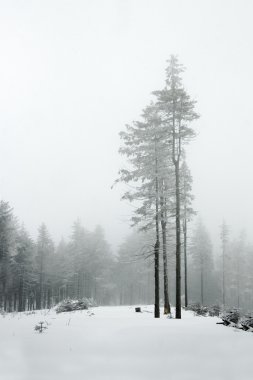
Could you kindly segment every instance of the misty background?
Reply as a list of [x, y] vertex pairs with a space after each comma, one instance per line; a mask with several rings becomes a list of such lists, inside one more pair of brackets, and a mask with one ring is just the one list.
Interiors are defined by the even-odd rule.
[[253, 157], [251, 116], [253, 75], [252, 37], [253, 33], [252, 18], [253, 5], [251, 1], [135, 1], [111, 0], [105, 1], [55, 1], [0, 1], [0, 129], [0, 196], [14, 208], [14, 212], [34, 237], [41, 222], [45, 222], [52, 236], [59, 241], [62, 236], [69, 236], [72, 223], [78, 216], [88, 230], [100, 223], [105, 230], [107, 238], [115, 251], [129, 232], [129, 221], [133, 206], [119, 200], [122, 193], [121, 185], [111, 189], [123, 160], [118, 153], [120, 142], [118, 134], [127, 123], [139, 118], [141, 111], [151, 98], [151, 91], [164, 87], [166, 60], [174, 53], [185, 66], [184, 82], [190, 95], [197, 100], [197, 110], [201, 116], [198, 122], [198, 136], [188, 149], [188, 162], [193, 178], [194, 207], [203, 220], [219, 250], [220, 226], [224, 217], [233, 235], [238, 235], [243, 228], [252, 241], [252, 204], [253, 182], [251, 176]]

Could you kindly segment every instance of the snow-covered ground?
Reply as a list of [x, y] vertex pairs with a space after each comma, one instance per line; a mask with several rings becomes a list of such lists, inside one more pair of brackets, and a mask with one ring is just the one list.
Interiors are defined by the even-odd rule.
[[[57, 314], [53, 311], [47, 312], [8, 314], [0, 317], [0, 380], [7, 380], [138, 380], [147, 379], [172, 380], [253, 380], [253, 333], [246, 332], [216, 324], [218, 318], [202, 317], [194, 317], [191, 312], [184, 312], [182, 320], [169, 319], [163, 316], [159, 319], [153, 319], [152, 307], [142, 307], [144, 313], [135, 313], [134, 307], [98, 307], [91, 310]], [[34, 331], [34, 326], [41, 321], [48, 323], [48, 329], [42, 334]]]

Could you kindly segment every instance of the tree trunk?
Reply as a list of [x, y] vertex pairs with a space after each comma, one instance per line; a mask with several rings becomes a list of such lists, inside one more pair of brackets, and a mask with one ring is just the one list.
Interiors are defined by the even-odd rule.
[[38, 286], [36, 290], [36, 309], [39, 310], [41, 309], [41, 298], [40, 287]]
[[237, 307], [239, 310], [240, 306], [240, 271], [239, 256], [237, 259]]
[[223, 265], [223, 269], [222, 286], [222, 299], [223, 307], [225, 307], [226, 300], [225, 293], [225, 246], [224, 246], [225, 244], [223, 243], [223, 253], [222, 257]]
[[203, 307], [204, 303], [204, 259], [203, 252], [201, 252], [201, 264], [200, 262], [201, 266], [201, 304]]
[[203, 276], [204, 278], [203, 273], [203, 266], [201, 263], [201, 306], [205, 305], [204, 304], [204, 280]]
[[6, 280], [4, 277], [3, 283], [3, 287], [2, 285], [3, 291], [3, 297], [4, 311], [7, 311], [7, 301], [6, 286]]
[[51, 284], [49, 284], [47, 294], [47, 308], [50, 309], [52, 305], [51, 300], [52, 289], [51, 288]]
[[156, 193], [156, 212], [155, 216], [156, 236], [156, 241], [154, 249], [154, 253], [155, 273], [155, 304], [154, 317], [156, 318], [160, 318], [160, 294], [159, 289], [160, 285], [159, 274], [159, 250], [160, 246], [159, 233], [159, 196], [158, 175], [158, 161], [157, 156], [156, 143], [155, 142], [155, 146], [156, 158], [155, 160], [156, 168], [155, 189]]
[[41, 258], [40, 270], [39, 277], [39, 292], [37, 300], [38, 300], [38, 304], [36, 305], [37, 309], [41, 310], [42, 309], [43, 301], [44, 284], [43, 277], [43, 263]]
[[181, 319], [181, 247], [180, 214], [180, 191], [179, 162], [179, 158], [175, 163], [175, 169], [176, 191], [176, 319]]
[[159, 240], [157, 240], [155, 244], [154, 250], [155, 260], [155, 304], [154, 317], [156, 318], [160, 318], [160, 312], [159, 297], [160, 299], [159, 290]]
[[23, 306], [23, 287], [24, 283], [23, 272], [22, 275], [21, 274], [19, 282], [18, 297], [18, 311], [20, 312], [24, 311]]
[[168, 281], [168, 273], [167, 254], [167, 240], [166, 235], [167, 231], [166, 227], [166, 223], [165, 221], [161, 221], [162, 232], [163, 252], [163, 269], [164, 289], [164, 314], [168, 314], [172, 312], [171, 311], [169, 300]]
[[[163, 194], [160, 199], [161, 213], [161, 226], [162, 232], [163, 252], [163, 269], [164, 289], [164, 314], [168, 314], [172, 312], [171, 311], [169, 300], [168, 279], [168, 272], [167, 251], [167, 222], [166, 203], [166, 199]], [[163, 190], [161, 191], [165, 192], [165, 188], [163, 185]]]
[[184, 222], [184, 274], [185, 296], [185, 307], [188, 307], [188, 280], [187, 263], [187, 222], [185, 217]]
[[14, 296], [14, 300], [13, 311], [16, 312], [17, 310], [17, 294], [15, 291]]

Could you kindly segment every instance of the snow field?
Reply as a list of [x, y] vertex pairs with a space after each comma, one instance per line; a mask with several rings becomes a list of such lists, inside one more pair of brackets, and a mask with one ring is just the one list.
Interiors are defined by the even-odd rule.
[[[37, 312], [33, 314], [19, 313], [0, 316], [0, 380], [7, 380], [127, 380], [157, 380], [197, 380], [201, 379], [210, 380], [253, 380], [252, 356], [253, 350], [253, 334], [236, 329], [216, 324], [218, 318], [204, 317], [194, 317], [192, 312], [183, 312], [182, 320], [169, 319], [162, 315], [161, 319], [153, 319], [153, 307], [142, 307], [143, 313], [135, 313], [134, 307], [126, 306], [118, 307], [99, 307], [88, 310], [57, 314], [53, 310]], [[34, 331], [35, 325], [41, 321], [46, 321], [48, 328], [41, 334]]]

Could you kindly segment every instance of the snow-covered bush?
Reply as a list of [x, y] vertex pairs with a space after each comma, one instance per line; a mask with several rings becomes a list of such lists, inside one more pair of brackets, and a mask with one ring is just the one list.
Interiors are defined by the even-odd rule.
[[197, 310], [196, 308], [195, 314], [198, 316], [207, 316], [208, 314], [208, 308], [204, 306], [200, 306]]
[[221, 308], [219, 305], [207, 306], [202, 306], [198, 303], [194, 304], [191, 304], [185, 309], [188, 310], [192, 311], [196, 314], [194, 315], [203, 316], [207, 316], [207, 315], [212, 317], [217, 316], [219, 316], [221, 312]]
[[226, 326], [230, 325], [234, 326], [237, 326], [240, 318], [240, 314], [239, 310], [235, 309], [233, 309], [227, 312], [223, 313], [221, 317], [224, 325]]
[[222, 324], [226, 326], [232, 326], [240, 329], [245, 331], [249, 331], [253, 332], [253, 318], [252, 314], [244, 315], [244, 317], [238, 309], [232, 309], [232, 310], [225, 312], [221, 315], [222, 322], [218, 322], [217, 324]]
[[57, 305], [55, 309], [57, 313], [74, 311], [79, 310], [86, 310], [90, 307], [96, 306], [95, 300], [91, 299], [84, 298], [80, 300], [74, 300], [68, 299], [63, 301]]
[[198, 308], [199, 310], [200, 304], [198, 303], [194, 304], [189, 304], [186, 308], [186, 310], [194, 311], [195, 312]]
[[208, 312], [208, 308], [197, 303], [198, 304], [192, 304], [187, 307], [186, 310], [190, 310], [194, 312], [196, 314], [194, 315], [201, 316], [207, 316]]
[[248, 331], [253, 331], [253, 317], [245, 317], [240, 320], [240, 324], [243, 330]]
[[219, 317], [221, 310], [220, 306], [218, 305], [214, 305], [210, 307], [208, 307], [208, 312], [209, 316], [215, 317]]
[[199, 304], [191, 304], [185, 309], [188, 310], [193, 311], [196, 316], [201, 316], [220, 317], [222, 320], [222, 322], [217, 322], [217, 324], [228, 326], [232, 326], [241, 329], [245, 331], [253, 331], [253, 314], [243, 315], [242, 314], [241, 310], [235, 308], [231, 309], [224, 310], [222, 311], [220, 305], [208, 306], [206, 307]]

